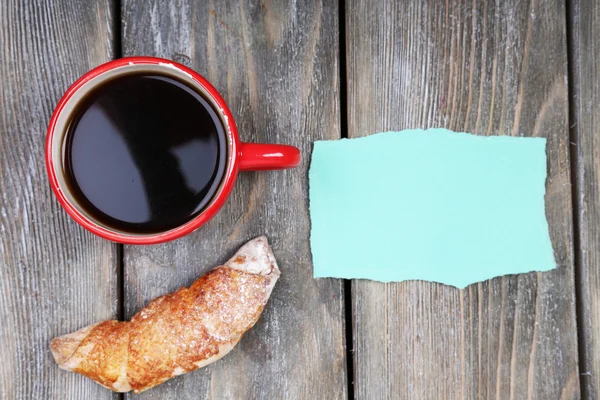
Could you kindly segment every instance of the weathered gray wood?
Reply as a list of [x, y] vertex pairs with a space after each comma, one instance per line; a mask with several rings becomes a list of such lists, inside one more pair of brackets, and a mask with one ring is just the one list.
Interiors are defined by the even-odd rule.
[[346, 397], [346, 375], [344, 345], [343, 290], [340, 280], [313, 280], [308, 238], [307, 170], [312, 142], [317, 139], [340, 137], [339, 85], [338, 10], [335, 2], [306, 1], [294, 2], [153, 1], [145, 2], [126, 0], [123, 7], [123, 55], [145, 54], [170, 58], [189, 65], [209, 79], [223, 95], [235, 116], [242, 138], [247, 141], [289, 143], [300, 147], [304, 156], [303, 164], [296, 170], [242, 174], [228, 202], [215, 219], [196, 233], [174, 243], [148, 247], [124, 247], [126, 313], [129, 317], [153, 298], [186, 285], [227, 258], [245, 241], [263, 233], [268, 236], [281, 268], [282, 275], [260, 321], [224, 359], [202, 370], [181, 376], [143, 394], [139, 398], [170, 399], [245, 399], [333, 399]]
[[48, 343], [52, 337], [70, 332], [97, 321], [115, 317], [117, 295], [116, 246], [86, 232], [68, 217], [52, 194], [46, 175], [44, 160], [45, 132], [52, 110], [68, 86], [89, 69], [113, 57], [111, 25], [112, 21], [112, 3], [107, 0], [86, 3], [46, 1], [26, 2], [9, 0], [0, 2], [0, 152], [0, 322], [0, 399], [108, 399], [116, 396], [83, 376], [59, 370], [51, 355]]
[[600, 6], [597, 2], [575, 1], [571, 2], [572, 42], [572, 90], [574, 143], [572, 143], [576, 181], [575, 204], [578, 208], [577, 218], [579, 223], [578, 282], [580, 298], [578, 299], [581, 325], [579, 329], [582, 355], [581, 375], [583, 394], [590, 399], [598, 399], [600, 387], [600, 227], [600, 41]]
[[411, 2], [352, 0], [346, 6], [349, 136], [358, 137], [381, 131], [420, 127], [444, 127], [486, 135], [496, 134], [548, 137], [548, 170], [546, 210], [553, 245], [559, 268], [550, 272], [498, 278], [460, 290], [427, 282], [408, 282], [393, 284], [357, 281], [352, 286], [356, 397], [360, 399], [463, 399], [482, 398], [575, 399], [580, 397], [573, 269], [571, 190], [570, 186], [567, 75], [566, 21], [564, 1], [421, 1]]

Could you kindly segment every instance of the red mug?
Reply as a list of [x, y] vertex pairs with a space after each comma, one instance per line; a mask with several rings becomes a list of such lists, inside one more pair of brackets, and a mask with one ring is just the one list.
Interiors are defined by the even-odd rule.
[[[198, 73], [182, 65], [169, 60], [149, 57], [132, 57], [114, 60], [91, 70], [73, 84], [66, 92], [59, 102], [51, 118], [47, 132], [46, 149], [46, 166], [52, 188], [61, 205], [74, 220], [87, 230], [101, 237], [115, 242], [127, 244], [154, 244], [174, 240], [190, 233], [199, 228], [217, 213], [226, 201], [232, 189], [239, 171], [284, 169], [298, 166], [301, 160], [300, 152], [296, 147], [284, 145], [244, 143], [240, 141], [234, 119], [226, 103], [214, 87]], [[71, 117], [88, 93], [113, 78], [139, 72], [154, 75], [166, 75], [176, 79], [202, 95], [218, 115], [226, 132], [227, 161], [224, 174], [216, 193], [200, 213], [182, 225], [164, 232], [154, 233], [134, 233], [122, 231], [104, 224], [94, 218], [77, 201], [67, 184], [63, 167], [64, 147]]]

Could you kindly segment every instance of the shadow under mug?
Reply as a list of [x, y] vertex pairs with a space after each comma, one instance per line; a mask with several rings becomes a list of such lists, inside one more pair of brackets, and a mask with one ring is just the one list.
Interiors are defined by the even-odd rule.
[[[296, 147], [283, 145], [243, 143], [240, 141], [234, 119], [226, 103], [214, 87], [198, 73], [182, 65], [169, 60], [150, 57], [131, 57], [111, 61], [88, 72], [73, 84], [66, 92], [59, 102], [51, 118], [47, 132], [46, 149], [46, 164], [51, 186], [61, 205], [74, 220], [86, 229], [101, 237], [115, 242], [127, 244], [154, 244], [174, 240], [190, 233], [202, 226], [217, 213], [226, 201], [232, 189], [239, 171], [284, 169], [298, 166], [301, 159], [300, 151]], [[183, 83], [203, 96], [218, 115], [224, 128], [227, 142], [227, 161], [224, 175], [214, 196], [199, 214], [180, 226], [164, 232], [154, 233], [133, 233], [118, 230], [102, 223], [93, 217], [78, 202], [68, 186], [63, 165], [66, 138], [70, 121], [74, 113], [81, 105], [82, 101], [90, 92], [116, 77], [140, 73], [170, 76]]]

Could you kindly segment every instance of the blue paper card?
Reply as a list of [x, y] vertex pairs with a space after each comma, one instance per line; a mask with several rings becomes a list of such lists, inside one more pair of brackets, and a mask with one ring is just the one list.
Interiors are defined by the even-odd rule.
[[546, 139], [502, 136], [486, 137], [440, 129], [431, 129], [381, 133], [363, 138], [315, 142], [309, 174], [310, 191], [311, 243], [315, 277], [363, 278], [387, 282], [415, 279], [439, 282], [462, 288], [472, 283], [503, 275], [533, 271], [545, 271], [556, 267], [545, 214]]

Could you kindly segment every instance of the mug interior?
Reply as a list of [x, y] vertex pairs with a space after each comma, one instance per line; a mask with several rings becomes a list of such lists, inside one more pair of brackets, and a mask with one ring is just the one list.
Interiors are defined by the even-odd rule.
[[[216, 212], [215, 207], [221, 208], [214, 203], [220, 199], [227, 185], [230, 191], [235, 172], [233, 164], [237, 137], [234, 133], [236, 128], [230, 125], [230, 114], [221, 98], [217, 99], [208, 90], [217, 91], [213, 88], [206, 88], [207, 83], [202, 83], [183, 67], [167, 60], [153, 59], [152, 63], [136, 62], [131, 61], [125, 64], [108, 69], [93, 76], [66, 94], [61, 108], [56, 111], [57, 115], [53, 117], [54, 126], [50, 128], [47, 158], [51, 158], [49, 166], [53, 171], [53, 186], [59, 198], [71, 216], [86, 228], [99, 235], [111, 240], [126, 243], [159, 243], [182, 236], [197, 228]], [[170, 77], [184, 84], [200, 94], [209, 104], [218, 117], [225, 133], [225, 171], [212, 197], [200, 213], [182, 225], [164, 232], [150, 233], [139, 233], [119, 230], [100, 221], [88, 212], [79, 202], [68, 184], [64, 167], [67, 138], [70, 124], [74, 115], [90, 93], [109, 81], [125, 76], [140, 74]], [[208, 209], [213, 209], [210, 215], [202, 217]]]

